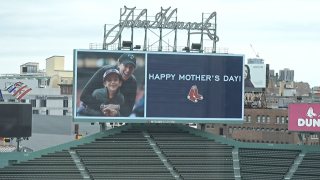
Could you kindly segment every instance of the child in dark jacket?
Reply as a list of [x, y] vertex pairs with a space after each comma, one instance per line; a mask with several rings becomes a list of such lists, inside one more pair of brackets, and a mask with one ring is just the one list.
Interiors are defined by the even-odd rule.
[[123, 105], [124, 103], [124, 96], [121, 94], [120, 89], [122, 82], [121, 76], [118, 70], [116, 69], [109, 69], [104, 73], [103, 78], [103, 82], [104, 88], [102, 88], [94, 90], [93, 94], [92, 95], [97, 101], [101, 103], [100, 108], [101, 109], [94, 109], [88, 106], [84, 105], [83, 106], [81, 110], [80, 108], [79, 114], [89, 116], [108, 116], [112, 117], [116, 116], [120, 117], [121, 115], [119, 111], [106, 109], [104, 112], [102, 110], [104, 106], [104, 105], [113, 104]]

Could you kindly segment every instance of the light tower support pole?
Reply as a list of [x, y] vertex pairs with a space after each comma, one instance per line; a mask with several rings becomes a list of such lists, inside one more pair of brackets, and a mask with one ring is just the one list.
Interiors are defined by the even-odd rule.
[[[121, 34], [119, 35], [118, 46], [118, 50], [121, 50]], [[119, 24], [121, 24], [121, 23], [122, 17], [121, 19], [122, 15], [122, 8], [120, 8], [120, 20]], [[119, 26], [119, 31], [121, 28], [121, 26]]]
[[[173, 52], [177, 52], [177, 26], [175, 29], [175, 34], [174, 45]], [[176, 11], [176, 25], [177, 23], [177, 9]]]
[[[145, 33], [144, 42], [144, 46], [143, 51], [146, 51], [147, 49], [147, 28], [145, 24], [144, 30], [145, 28]], [[146, 23], [147, 21], [147, 10], [146, 12]]]
[[[134, 31], [133, 33], [134, 24], [132, 23], [131, 28], [131, 41], [132, 43], [130, 49], [132, 52], [133, 48], [133, 35]], [[132, 21], [133, 23], [134, 21], [134, 10], [132, 13]]]
[[106, 36], [105, 38], [106, 34], [106, 23], [104, 26], [104, 33], [103, 46], [103, 50], [104, 50], [108, 49], [106, 47]]
[[201, 38], [200, 42], [201, 46], [199, 50], [200, 53], [204, 52], [203, 51], [203, 23], [204, 13], [202, 13], [202, 23], [201, 34]]
[[[214, 37], [216, 38], [217, 30], [217, 12], [215, 15], [215, 20], [214, 24], [215, 22], [214, 29], [214, 34], [215, 36]], [[216, 53], [216, 39], [215, 40], [214, 38], [213, 45], [213, 52], [211, 53]]]

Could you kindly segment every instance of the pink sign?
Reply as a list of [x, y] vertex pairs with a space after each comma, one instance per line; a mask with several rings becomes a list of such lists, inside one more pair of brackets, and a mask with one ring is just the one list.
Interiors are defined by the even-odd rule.
[[315, 103], [311, 104], [307, 103], [297, 103], [293, 104], [289, 104], [289, 115], [288, 130], [291, 131], [296, 131], [315, 132], [320, 132], [320, 103]]

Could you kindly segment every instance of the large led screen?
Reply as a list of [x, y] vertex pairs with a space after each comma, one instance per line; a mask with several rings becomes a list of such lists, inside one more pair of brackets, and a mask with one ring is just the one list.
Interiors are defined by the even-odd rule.
[[237, 55], [190, 53], [143, 52], [125, 51], [78, 50], [77, 50], [74, 50], [74, 111], [73, 117], [75, 122], [117, 122], [140, 123], [187, 123], [191, 122], [200, 123], [243, 123], [244, 61], [243, 55]]
[[23, 103], [0, 103], [0, 137], [29, 137], [31, 136], [32, 126], [32, 108], [31, 104]]

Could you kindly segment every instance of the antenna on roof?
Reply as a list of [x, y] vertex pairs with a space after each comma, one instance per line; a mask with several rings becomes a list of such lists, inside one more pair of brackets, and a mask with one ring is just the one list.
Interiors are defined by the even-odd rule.
[[256, 53], [252, 45], [250, 44], [251, 47], [254, 52], [255, 55], [258, 59], [259, 57], [259, 53]]

